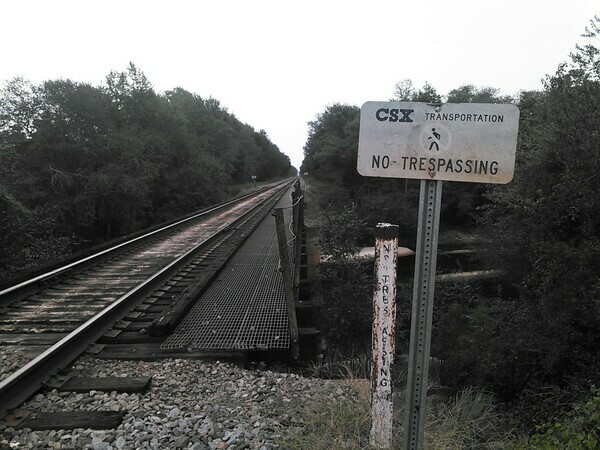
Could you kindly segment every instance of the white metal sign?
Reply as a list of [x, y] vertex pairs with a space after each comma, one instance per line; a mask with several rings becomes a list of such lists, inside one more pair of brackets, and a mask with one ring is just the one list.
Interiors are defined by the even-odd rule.
[[510, 182], [513, 178], [519, 117], [519, 108], [510, 104], [486, 104], [464, 103], [431, 104], [414, 102], [366, 102], [361, 109], [357, 170], [363, 176], [493, 183], [502, 184]]

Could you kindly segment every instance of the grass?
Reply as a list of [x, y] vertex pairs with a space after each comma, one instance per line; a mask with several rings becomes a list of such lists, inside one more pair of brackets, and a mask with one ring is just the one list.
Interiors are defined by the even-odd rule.
[[364, 353], [357, 353], [355, 356], [347, 357], [336, 353], [330, 357], [324, 359], [316, 363], [310, 364], [305, 371], [306, 375], [317, 378], [332, 379], [369, 378], [371, 373], [371, 356]]
[[502, 442], [507, 436], [509, 431], [498, 413], [492, 396], [484, 391], [473, 388], [468, 388], [459, 392], [450, 402], [432, 402], [428, 410], [426, 433], [426, 448], [445, 449], [502, 449]]
[[[426, 428], [424, 449], [500, 449], [509, 432], [504, 427], [499, 415], [496, 411], [492, 397], [487, 393], [473, 389], [465, 389], [450, 401], [429, 401]], [[329, 398], [324, 399], [316, 398], [309, 404], [297, 406], [304, 419], [303, 430], [285, 431], [278, 443], [282, 449], [297, 450], [335, 450], [339, 449], [358, 450], [370, 450], [369, 437], [371, 423], [369, 399], [357, 394], [356, 400], [333, 401]], [[401, 424], [403, 417], [403, 395], [396, 395], [394, 403], [395, 415], [392, 449], [402, 449], [403, 430]]]
[[370, 425], [370, 418], [368, 414], [368, 402], [364, 399], [352, 404], [338, 400], [334, 401], [329, 400], [322, 402], [316, 399], [316, 404], [304, 410], [304, 428], [301, 433], [291, 432], [283, 435], [279, 444], [281, 448], [291, 450], [307, 450], [362, 449], [367, 448]]

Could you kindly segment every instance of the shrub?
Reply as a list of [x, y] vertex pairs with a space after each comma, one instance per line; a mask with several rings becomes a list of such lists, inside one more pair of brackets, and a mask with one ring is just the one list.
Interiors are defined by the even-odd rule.
[[495, 448], [504, 437], [506, 430], [498, 412], [492, 395], [484, 391], [473, 388], [466, 388], [458, 393], [452, 401], [445, 403], [433, 404], [428, 417], [428, 423], [426, 429], [426, 448], [468, 449], [477, 448]]
[[538, 432], [532, 436], [520, 439], [511, 445], [516, 450], [523, 450], [532, 448], [554, 450], [583, 449], [597, 449], [600, 443], [600, 388], [592, 387], [590, 399], [586, 402], [577, 404], [573, 409], [562, 417], [538, 427]]
[[[303, 419], [303, 427], [283, 430], [279, 443], [284, 449], [320, 449], [324, 450], [341, 449], [370, 449], [369, 440], [371, 421], [371, 412], [368, 399], [356, 395], [355, 399], [333, 400], [329, 397], [317, 397], [306, 403], [294, 405], [294, 414], [299, 414]], [[430, 402], [426, 421], [425, 440], [424, 448], [439, 449], [488, 449], [497, 448], [506, 435], [506, 430], [496, 411], [492, 398], [489, 394], [475, 389], [468, 389], [461, 392], [450, 402], [433, 404]], [[394, 398], [394, 424], [392, 440], [392, 448], [397, 449], [402, 448], [403, 428], [400, 424], [403, 416], [404, 399], [402, 395]]]
[[373, 264], [366, 262], [351, 262], [338, 261], [321, 264], [319, 271], [319, 275], [315, 285], [320, 311], [316, 318], [316, 323], [327, 346], [326, 351], [330, 356], [337, 352], [354, 355], [358, 353], [366, 353], [370, 346], [372, 323], [372, 292]]

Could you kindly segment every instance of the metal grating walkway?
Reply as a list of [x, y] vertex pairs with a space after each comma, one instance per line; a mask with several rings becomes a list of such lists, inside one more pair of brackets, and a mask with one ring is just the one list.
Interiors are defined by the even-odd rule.
[[[160, 347], [167, 350], [250, 350], [287, 349], [290, 345], [290, 339], [285, 292], [282, 275], [279, 271], [279, 257], [274, 218], [269, 214], [255, 230], [227, 264], [221, 273], [201, 297], [196, 304], [170, 337]], [[289, 191], [278, 203], [278, 207], [291, 206]], [[291, 219], [291, 210], [284, 210], [287, 225]]]

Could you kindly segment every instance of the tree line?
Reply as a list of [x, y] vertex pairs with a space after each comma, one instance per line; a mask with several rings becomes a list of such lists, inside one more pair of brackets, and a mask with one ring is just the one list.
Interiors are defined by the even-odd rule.
[[295, 173], [289, 159], [273, 144], [264, 130], [257, 131], [240, 121], [214, 98], [204, 99], [179, 87], [159, 94], [141, 70], [131, 63], [124, 71], [112, 71], [101, 86], [60, 79], [35, 85], [21, 78], [8, 81], [0, 91], [0, 266], [3, 279], [17, 270], [60, 256], [87, 245], [113, 238], [218, 202], [232, 194], [232, 186], [251, 182], [254, 175], [259, 182]]
[[[561, 406], [589, 393], [590, 385], [600, 385], [600, 198], [600, 52], [596, 43], [600, 33], [600, 20], [596, 17], [585, 31], [590, 43], [576, 47], [569, 60], [559, 66], [555, 74], [546, 76], [541, 91], [521, 91], [515, 98], [500, 95], [498, 90], [464, 85], [441, 96], [430, 83], [417, 90], [407, 79], [397, 84], [393, 100], [436, 102], [479, 102], [516, 103], [520, 109], [520, 123], [514, 180], [508, 185], [444, 183], [441, 229], [470, 227], [486, 233], [492, 243], [487, 250], [487, 267], [503, 269], [505, 282], [491, 292], [461, 283], [436, 288], [435, 330], [432, 354], [445, 365], [445, 383], [456, 387], [473, 385], [494, 391], [500, 399], [524, 406], [529, 418], [542, 413], [554, 414]], [[310, 125], [302, 170], [322, 185], [324, 208], [332, 212], [341, 203], [340, 214], [346, 214], [350, 204], [359, 221], [365, 221], [369, 226], [344, 236], [366, 236], [377, 222], [397, 223], [401, 226], [400, 244], [411, 247], [415, 234], [418, 203], [418, 181], [365, 178], [356, 172], [359, 119], [359, 108], [353, 105], [336, 104], [328, 107]], [[372, 246], [372, 237], [362, 242]]]

